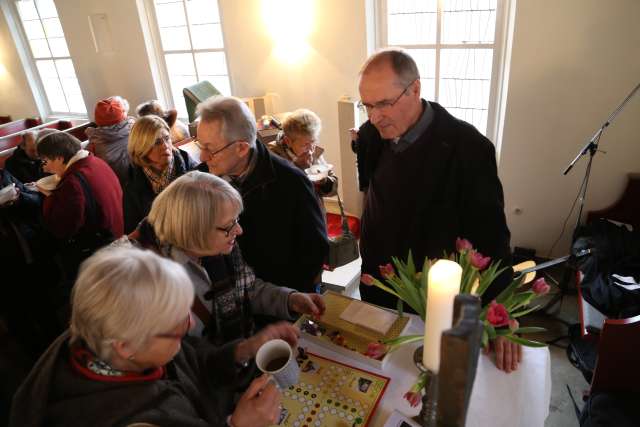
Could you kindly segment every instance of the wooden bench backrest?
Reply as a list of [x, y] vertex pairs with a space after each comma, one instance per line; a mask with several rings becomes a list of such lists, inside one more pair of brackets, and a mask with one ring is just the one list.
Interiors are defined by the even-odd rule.
[[11, 122], [0, 125], [0, 137], [2, 137], [17, 133], [42, 124], [41, 118], [28, 118]]

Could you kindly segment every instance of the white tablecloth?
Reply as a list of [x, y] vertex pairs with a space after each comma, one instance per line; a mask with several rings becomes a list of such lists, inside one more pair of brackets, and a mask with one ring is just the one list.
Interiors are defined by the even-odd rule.
[[[507, 374], [498, 370], [489, 356], [480, 355], [467, 417], [467, 427], [542, 427], [548, 414], [551, 392], [550, 356], [547, 348], [534, 348], [524, 347], [523, 360], [517, 371]], [[370, 426], [375, 427], [382, 427], [394, 409], [410, 417], [418, 414], [420, 407], [412, 408], [402, 397], [411, 386], [419, 372], [413, 363], [413, 353], [419, 343], [406, 345], [394, 352], [382, 371], [349, 359], [304, 339], [300, 343], [314, 353], [366, 370], [392, 378]], [[424, 329], [422, 321], [414, 316], [406, 334], [422, 333]]]

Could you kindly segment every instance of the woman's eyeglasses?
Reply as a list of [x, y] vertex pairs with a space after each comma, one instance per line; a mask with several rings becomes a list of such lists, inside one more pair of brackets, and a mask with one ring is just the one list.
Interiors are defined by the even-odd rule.
[[239, 218], [235, 218], [231, 224], [227, 227], [216, 227], [217, 230], [225, 233], [225, 237], [229, 237], [229, 236], [234, 229], [239, 223]]
[[155, 139], [154, 146], [170, 145], [171, 143], [171, 137], [168, 135]]

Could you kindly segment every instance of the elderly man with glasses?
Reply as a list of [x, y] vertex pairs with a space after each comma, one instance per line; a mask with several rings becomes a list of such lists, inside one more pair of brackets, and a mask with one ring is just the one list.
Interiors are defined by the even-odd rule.
[[237, 238], [245, 259], [259, 277], [269, 282], [304, 292], [313, 292], [320, 280], [320, 274], [328, 249], [325, 220], [318, 204], [312, 185], [303, 172], [283, 159], [270, 153], [266, 146], [256, 140], [256, 124], [254, 116], [246, 105], [236, 98], [217, 96], [204, 101], [198, 108], [200, 119], [197, 135], [203, 163], [197, 168], [224, 178], [237, 188], [243, 198], [244, 210], [238, 219], [245, 233]]
[[[357, 132], [354, 145], [358, 158], [360, 189], [366, 193], [362, 219], [361, 238], [362, 272], [380, 277], [379, 266], [390, 262], [393, 255], [404, 259], [411, 250], [417, 265], [421, 266], [425, 256], [433, 258], [455, 251], [456, 236], [466, 238], [482, 253], [510, 265], [509, 233], [504, 212], [503, 188], [498, 177], [494, 145], [471, 125], [454, 117], [438, 104], [421, 98], [421, 82], [417, 65], [408, 53], [400, 49], [386, 49], [372, 55], [364, 64], [360, 73], [359, 89], [362, 107], [366, 109], [369, 119]], [[386, 307], [396, 307], [396, 298], [374, 287], [364, 285], [361, 289], [363, 299]], [[512, 272], [509, 268], [486, 295], [489, 300], [497, 295], [501, 287], [509, 283]], [[512, 348], [514, 356], [504, 360], [499, 357], [498, 367], [509, 371], [517, 367], [517, 348]]]

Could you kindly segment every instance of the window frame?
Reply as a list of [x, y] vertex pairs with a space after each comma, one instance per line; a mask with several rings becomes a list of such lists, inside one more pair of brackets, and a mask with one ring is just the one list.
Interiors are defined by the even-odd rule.
[[[435, 85], [436, 103], [439, 96], [440, 62], [440, 50], [445, 49], [493, 49], [491, 78], [487, 114], [487, 123], [486, 136], [499, 148], [500, 144], [504, 99], [508, 83], [508, 67], [509, 57], [507, 49], [508, 43], [507, 36], [510, 32], [509, 28], [512, 17], [512, 0], [496, 0], [496, 26], [493, 44], [484, 43], [454, 44], [440, 43], [442, 18], [442, 0], [437, 0], [436, 40], [434, 44], [390, 45], [407, 49], [435, 49]], [[375, 38], [376, 48], [391, 47], [388, 43], [387, 6], [387, 0], [375, 0]]]
[[[0, 8], [4, 13], [9, 29], [14, 41], [18, 55], [22, 63], [36, 106], [41, 117], [50, 118], [58, 118], [87, 119], [89, 113], [79, 77], [76, 71], [76, 65], [69, 50], [69, 57], [54, 57], [53, 55], [49, 58], [35, 58], [32, 51], [25, 29], [16, 4], [16, 0], [0, 0]], [[36, 60], [50, 60], [54, 61], [60, 59], [67, 59], [71, 60], [85, 106], [86, 113], [62, 111], [54, 111], [51, 107], [48, 96], [38, 69]], [[53, 1], [56, 8], [56, 14], [62, 25], [57, 6]], [[67, 105], [68, 103], [65, 91], [62, 89]], [[58, 79], [62, 87], [62, 82], [58, 73]], [[67, 38], [65, 33], [65, 42], [68, 48]], [[42, 18], [38, 17], [42, 25]]]
[[[197, 78], [198, 72], [194, 54], [202, 52], [224, 52], [227, 70], [227, 74], [231, 93], [234, 93], [234, 83], [231, 70], [228, 59], [227, 44], [224, 28], [224, 19], [219, 0], [210, 0], [217, 2], [223, 44], [223, 48], [214, 48], [185, 50], [165, 51], [163, 49], [159, 26], [155, 8], [154, 0], [143, 0], [144, 15], [146, 16], [146, 27], [151, 45], [148, 49], [154, 81], [158, 98], [167, 107], [179, 110], [176, 105], [171, 88], [170, 78], [165, 57], [165, 54], [170, 54], [191, 53]], [[184, 0], [180, 0], [183, 2], [187, 27], [189, 27], [189, 19]], [[191, 31], [188, 29], [188, 34], [191, 45]], [[187, 117], [177, 116], [181, 119], [187, 119]]]

